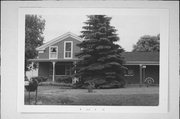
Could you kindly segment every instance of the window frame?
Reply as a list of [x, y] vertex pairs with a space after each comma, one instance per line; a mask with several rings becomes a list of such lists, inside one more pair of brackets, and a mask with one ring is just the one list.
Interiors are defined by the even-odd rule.
[[[72, 68], [71, 70], [72, 66], [71, 64], [66, 64], [65, 67], [65, 74], [66, 76], [70, 76], [72, 75]], [[69, 69], [69, 73], [71, 74], [68, 75], [67, 72], [68, 68], [67, 67], [71, 68]]]
[[[64, 41], [64, 59], [72, 59], [73, 57], [73, 41]], [[66, 57], [66, 43], [71, 43], [71, 52], [70, 50], [71, 54], [71, 57]]]
[[[58, 46], [50, 46], [49, 49], [49, 59], [57, 59], [58, 57]], [[57, 48], [57, 53], [56, 58], [52, 58], [51, 55], [51, 48], [54, 48], [52, 47]]]
[[[72, 65], [71, 64], [59, 64], [55, 66], [60, 66], [58, 65], [63, 66], [64, 65], [64, 74], [57, 74], [56, 71], [58, 70], [54, 69], [56, 70], [55, 73], [56, 76], [70, 76], [72, 75], [72, 70], [71, 69]], [[66, 70], [67, 72], [67, 68], [69, 65], [70, 69], [70, 73], [71, 74], [67, 75]]]

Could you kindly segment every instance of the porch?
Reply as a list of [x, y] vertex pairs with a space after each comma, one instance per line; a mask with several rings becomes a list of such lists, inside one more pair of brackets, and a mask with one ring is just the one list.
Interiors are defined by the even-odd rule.
[[[125, 74], [125, 76], [124, 74], [126, 80], [129, 85], [133, 84], [134, 85], [136, 84], [142, 86], [142, 85], [146, 85], [148, 83], [152, 83], [154, 85], [159, 85], [159, 64], [149, 64], [145, 63], [147, 64], [127, 64], [124, 66], [128, 68], [128, 69]], [[151, 81], [153, 82], [147, 82], [148, 80]]]
[[47, 59], [31, 59], [32, 65], [34, 64], [32, 63], [38, 63], [38, 76], [40, 76], [47, 77], [49, 81], [53, 81], [54, 82], [62, 80], [65, 78], [70, 77], [77, 71], [73, 70], [73, 66], [77, 64], [75, 63], [79, 60], [77, 59], [60, 59], [56, 60], [56, 59], [51, 60]]

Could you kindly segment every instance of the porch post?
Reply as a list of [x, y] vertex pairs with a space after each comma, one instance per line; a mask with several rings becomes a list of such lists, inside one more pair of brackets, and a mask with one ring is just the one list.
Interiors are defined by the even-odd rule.
[[31, 65], [31, 77], [33, 77], [33, 72], [34, 68], [33, 70], [34, 62], [32, 60]]
[[146, 74], [145, 73], [146, 65], [143, 65], [142, 68], [142, 74], [143, 72], [142, 77], [143, 82], [144, 82], [146, 75], [145, 77]]
[[139, 65], [140, 69], [139, 67], [140, 71], [139, 69], [140, 73], [140, 85], [139, 85], [141, 88], [142, 84], [142, 64]]
[[54, 61], [52, 62], [53, 66], [53, 76], [52, 77], [54, 83], [55, 80], [55, 63], [57, 62]]
[[[73, 62], [75, 67], [76, 67], [76, 61]], [[74, 71], [75, 75], [76, 73], [76, 68]]]

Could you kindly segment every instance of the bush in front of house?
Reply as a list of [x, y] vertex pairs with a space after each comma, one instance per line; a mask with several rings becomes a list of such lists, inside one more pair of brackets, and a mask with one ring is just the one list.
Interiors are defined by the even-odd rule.
[[62, 83], [72, 83], [72, 77], [70, 76], [64, 76], [66, 77], [61, 77], [56, 80], [57, 82]]
[[75, 83], [71, 86], [76, 89], [83, 88], [84, 84], [83, 82], [78, 82], [76, 83]]
[[47, 81], [48, 78], [46, 77], [40, 76], [36, 76], [38, 77], [32, 77], [31, 80], [37, 80], [38, 82], [38, 83]]
[[43, 86], [59, 86], [59, 88], [63, 88], [63, 89], [67, 88], [71, 88], [72, 86], [72, 84], [70, 83], [63, 83], [55, 82], [49, 81], [51, 82], [43, 82], [38, 85]]
[[91, 86], [93, 86], [90, 88], [100, 89], [104, 89], [119, 88], [123, 88], [127, 86], [127, 82], [124, 77], [117, 77], [117, 78], [116, 80], [108, 79], [109, 80], [100, 78], [96, 79], [98, 78], [90, 79], [83, 79], [87, 81], [83, 82], [85, 81], [81, 81], [82, 79], [78, 82], [74, 84], [73, 83], [73, 88], [77, 88], [88, 89], [90, 85]]
[[114, 81], [108, 82], [105, 84], [99, 86], [98, 88], [101, 89], [105, 89], [118, 88], [124, 88], [126, 86], [126, 82], [124, 81], [120, 81], [120, 82], [115, 80]]

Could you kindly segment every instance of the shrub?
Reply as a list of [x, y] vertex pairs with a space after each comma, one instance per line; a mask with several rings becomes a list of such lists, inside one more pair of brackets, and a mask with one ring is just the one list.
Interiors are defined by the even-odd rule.
[[64, 76], [66, 77], [61, 77], [56, 80], [57, 82], [64, 83], [72, 83], [72, 77], [70, 76]]
[[52, 82], [43, 82], [38, 85], [43, 86], [60, 86], [60, 88], [71, 88], [72, 86], [72, 84], [68, 83], [62, 83], [54, 82], [50, 81]]
[[115, 81], [108, 82], [105, 84], [99, 86], [98, 88], [103, 89], [116, 88], [122, 88], [124, 84], [121, 82], [114, 80]]
[[46, 77], [40, 76], [36, 76], [38, 77], [32, 77], [31, 80], [37, 80], [38, 82], [38, 83], [47, 81], [48, 78]]
[[119, 77], [121, 76], [117, 77], [116, 76], [116, 80], [110, 79], [97, 78], [89, 79], [88, 78], [84, 79], [86, 81], [80, 81], [75, 84], [73, 84], [73, 88], [79, 88], [88, 89], [91, 84], [91, 86], [93, 85], [92, 89], [93, 88], [97, 88], [98, 90], [98, 88], [102, 89], [115, 88], [122, 88], [126, 87], [127, 83], [124, 77]]
[[84, 83], [84, 80], [83, 82], [81, 78], [78, 82], [74, 83], [72, 87], [76, 89], [80, 88], [83, 89], [87, 89], [88, 87], [88, 83]]
[[87, 79], [81, 79], [77, 82], [74, 84], [73, 83], [73, 88], [77, 88], [88, 89], [90, 86], [91, 84], [91, 88], [98, 88], [100, 84], [101, 85], [104, 84], [106, 81], [102, 79], [98, 78], [93, 78], [92, 80], [89, 78], [85, 78]]
[[97, 88], [101, 85], [105, 84], [107, 82], [103, 79], [101, 79], [97, 78], [99, 79], [95, 78], [94, 79], [86, 81], [85, 80], [85, 84], [93, 84], [95, 89], [96, 88]]
[[76, 89], [78, 88], [82, 88], [82, 85], [84, 84], [76, 83], [75, 84], [74, 83], [72, 87]]

